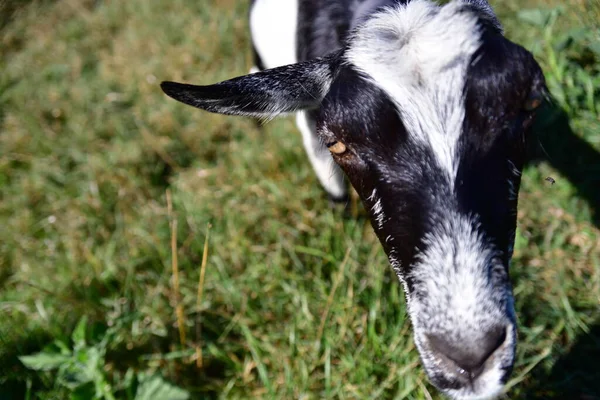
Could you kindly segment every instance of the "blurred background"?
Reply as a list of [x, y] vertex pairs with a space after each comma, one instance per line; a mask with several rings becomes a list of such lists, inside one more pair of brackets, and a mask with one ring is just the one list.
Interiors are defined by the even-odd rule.
[[[0, 1], [0, 399], [358, 398], [441, 399], [427, 382], [412, 341], [403, 294], [359, 204], [354, 201], [346, 211], [331, 209], [308, 163], [292, 118], [281, 118], [259, 128], [251, 119], [217, 116], [189, 108], [166, 97], [157, 86], [164, 79], [208, 84], [246, 73], [252, 64], [247, 22], [248, 0], [113, 0]], [[544, 70], [554, 102], [545, 106], [536, 124], [536, 138], [523, 179], [515, 254], [511, 269], [519, 321], [518, 360], [508, 388], [508, 399], [599, 399], [600, 391], [600, 0], [508, 0], [492, 2], [511, 38], [533, 52]]]

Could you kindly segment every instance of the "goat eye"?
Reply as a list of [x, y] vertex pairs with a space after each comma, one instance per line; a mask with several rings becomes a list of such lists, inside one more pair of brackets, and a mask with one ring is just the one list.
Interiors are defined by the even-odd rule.
[[539, 107], [542, 103], [542, 96], [538, 93], [532, 93], [525, 102], [524, 106], [522, 107], [527, 111], [533, 111]]
[[326, 145], [331, 153], [338, 155], [345, 153], [347, 149], [344, 143], [337, 141]]

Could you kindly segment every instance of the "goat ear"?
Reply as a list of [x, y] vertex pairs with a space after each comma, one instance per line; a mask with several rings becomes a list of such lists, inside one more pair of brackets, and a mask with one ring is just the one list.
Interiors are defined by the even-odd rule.
[[478, 13], [481, 18], [489, 23], [498, 33], [503, 34], [503, 28], [495, 13], [493, 9], [487, 0], [462, 0], [464, 4], [468, 4]]
[[252, 74], [239, 77], [208, 86], [200, 86], [170, 82], [161, 82], [161, 88], [167, 95], [181, 102], [211, 112], [232, 115], [241, 115], [270, 118], [282, 113], [317, 107], [328, 91], [337, 71], [341, 58], [341, 53], [337, 52], [325, 57], [299, 63], [266, 70]]

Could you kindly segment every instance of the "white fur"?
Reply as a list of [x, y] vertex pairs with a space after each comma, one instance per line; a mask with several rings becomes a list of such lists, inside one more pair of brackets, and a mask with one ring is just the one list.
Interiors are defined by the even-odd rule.
[[511, 172], [514, 176], [519, 177], [520, 177], [522, 173], [515, 165], [511, 160], [508, 160], [508, 165]]
[[298, 0], [257, 0], [252, 7], [250, 14], [250, 26], [253, 43], [264, 65], [267, 69], [290, 64], [297, 62], [296, 49], [296, 36], [298, 12]]
[[[251, 31], [253, 43], [266, 69], [297, 63], [297, 41], [296, 36], [298, 12], [298, 0], [257, 0], [251, 10], [250, 19]], [[303, 138], [303, 143], [307, 154], [320, 182], [330, 196], [337, 198], [343, 198], [347, 192], [344, 182], [343, 173], [333, 161], [329, 152], [318, 139], [315, 126], [309, 122], [305, 112], [298, 112], [296, 121]], [[329, 89], [329, 85], [323, 85], [324, 93]]]
[[368, 200], [374, 202], [374, 205], [370, 208], [377, 223], [378, 230], [382, 228], [385, 220], [385, 216], [382, 205], [381, 198], [378, 197], [376, 189], [374, 189]]
[[[484, 244], [483, 239], [477, 231], [478, 222], [453, 212], [432, 232], [427, 234], [424, 240], [427, 246], [426, 252], [419, 255], [411, 276], [417, 291], [427, 294], [425, 303], [419, 305], [425, 315], [429, 309], [438, 310], [450, 309], [452, 313], [446, 312], [425, 316], [429, 332], [452, 330], [448, 327], [462, 326], [466, 332], [471, 328], [476, 331], [487, 326], [492, 327], [496, 321], [502, 320], [503, 311], [495, 310], [488, 266], [494, 263], [502, 265], [492, 247]], [[419, 314], [418, 321], [422, 318]]]
[[378, 190], [374, 189], [371, 194], [367, 199], [367, 200], [372, 201], [376, 201], [377, 197], [377, 191]]
[[434, 151], [438, 163], [447, 173], [452, 186], [458, 167], [457, 145], [464, 118], [464, 101], [463, 90], [467, 68], [473, 54], [480, 45], [480, 36], [477, 18], [473, 13], [460, 12], [462, 3], [454, 2], [442, 7], [426, 0], [414, 0], [406, 5], [386, 10], [371, 18], [357, 30], [347, 55], [348, 61], [365, 74], [379, 87], [384, 90], [397, 105], [403, 121], [413, 139], [428, 146]]
[[501, 391], [503, 386], [500, 382], [503, 372], [501, 368], [507, 363], [505, 358], [511, 355], [510, 349], [514, 346], [514, 327], [506, 317], [506, 310], [498, 307], [500, 294], [494, 286], [489, 275], [490, 265], [495, 265], [499, 270], [503, 269], [502, 262], [497, 258], [498, 254], [490, 245], [486, 245], [477, 230], [478, 222], [459, 214], [452, 213], [436, 230], [426, 236], [427, 251], [419, 256], [410, 276], [416, 291], [428, 295], [415, 297], [421, 299], [410, 302], [410, 312], [415, 332], [415, 340], [427, 368], [434, 370], [439, 363], [434, 353], [428, 351], [425, 335], [436, 334], [448, 338], [450, 342], [476, 346], [494, 326], [506, 326], [508, 330], [506, 339], [502, 346], [502, 350], [496, 351], [487, 362], [491, 364], [487, 367], [482, 375], [473, 381], [473, 387], [447, 391], [453, 399], [494, 399]]

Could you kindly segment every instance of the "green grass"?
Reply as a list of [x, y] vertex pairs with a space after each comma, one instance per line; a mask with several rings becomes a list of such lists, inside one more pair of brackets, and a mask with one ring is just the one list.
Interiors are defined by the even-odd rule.
[[[7, 399], [118, 398], [176, 398], [181, 394], [159, 377], [189, 392], [192, 398], [360, 398], [433, 399], [441, 398], [427, 382], [412, 341], [403, 294], [359, 205], [352, 207], [352, 219], [329, 206], [306, 159], [292, 119], [278, 119], [260, 129], [249, 119], [224, 117], [196, 111], [164, 97], [157, 84], [164, 79], [209, 83], [245, 73], [251, 65], [245, 1], [225, 0], [120, 1], [0, 2], [0, 245], [0, 398]], [[600, 399], [600, 90], [600, 5], [594, 0], [573, 2], [553, 12], [559, 1], [513, 0], [496, 4], [509, 36], [533, 51], [544, 69], [555, 103], [546, 107], [536, 127], [544, 151], [537, 151], [523, 176], [516, 248], [511, 271], [519, 320], [518, 358], [508, 394], [509, 399]], [[202, 295], [198, 300], [202, 258], [209, 225], [208, 249]], [[22, 358], [43, 351], [45, 359]], [[177, 261], [172, 260], [171, 241], [175, 240]], [[172, 395], [149, 389], [155, 383]]]

